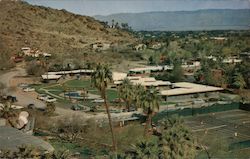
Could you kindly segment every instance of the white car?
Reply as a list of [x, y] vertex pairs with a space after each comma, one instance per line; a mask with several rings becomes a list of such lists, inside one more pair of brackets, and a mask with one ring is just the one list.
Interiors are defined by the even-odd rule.
[[37, 99], [44, 101], [46, 101], [49, 96], [45, 94], [39, 94], [37, 97]]
[[23, 89], [24, 92], [28, 92], [35, 91], [35, 89], [30, 87], [27, 87]]
[[96, 99], [91, 102], [93, 103], [103, 103], [104, 101], [104, 99]]
[[57, 100], [57, 99], [52, 97], [48, 97], [45, 101], [49, 103], [56, 102]]

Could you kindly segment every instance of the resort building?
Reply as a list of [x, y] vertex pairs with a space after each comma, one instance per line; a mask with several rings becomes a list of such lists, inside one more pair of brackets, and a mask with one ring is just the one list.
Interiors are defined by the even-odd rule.
[[129, 72], [130, 75], [135, 75], [148, 74], [156, 72], [161, 72], [165, 70], [172, 70], [173, 68], [173, 66], [166, 65], [164, 66], [148, 66], [136, 68], [130, 69]]
[[172, 83], [172, 87], [171, 89], [161, 90], [160, 93], [164, 100], [179, 99], [194, 98], [198, 96], [199, 97], [204, 96], [218, 96], [218, 92], [222, 91], [223, 89], [224, 88], [211, 86], [205, 85], [192, 83], [186, 82], [179, 82], [177, 83]]

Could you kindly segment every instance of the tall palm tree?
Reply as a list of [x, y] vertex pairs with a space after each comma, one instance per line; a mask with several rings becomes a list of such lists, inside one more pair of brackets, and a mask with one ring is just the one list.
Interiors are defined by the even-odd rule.
[[152, 118], [155, 113], [158, 112], [159, 108], [159, 91], [152, 87], [151, 88], [146, 90], [142, 96], [144, 98], [140, 99], [142, 100], [142, 107], [147, 116], [145, 127], [144, 135], [147, 136], [148, 134], [149, 125], [151, 128], [152, 124]]
[[195, 158], [196, 151], [195, 148], [196, 143], [194, 138], [190, 130], [183, 124], [183, 120], [179, 118], [167, 118], [164, 120], [160, 121], [160, 124], [163, 128], [162, 134], [162, 138], [163, 144], [161, 148], [163, 154], [165, 158], [191, 158], [189, 159]]
[[142, 85], [138, 84], [139, 85], [135, 85], [133, 89], [134, 95], [134, 99], [135, 105], [136, 111], [137, 109], [142, 107], [142, 100], [143, 94], [145, 90], [145, 89]]
[[125, 78], [122, 83], [118, 90], [119, 94], [120, 97], [125, 101], [126, 105], [126, 109], [129, 111], [130, 111], [130, 107], [133, 101], [134, 95], [133, 88], [132, 84], [128, 78]]
[[143, 141], [140, 141], [134, 145], [132, 145], [133, 156], [132, 154], [131, 158], [133, 157], [137, 159], [159, 159], [159, 150], [158, 146], [155, 142], [146, 140], [141, 140]]
[[98, 64], [95, 69], [95, 70], [92, 75], [91, 79], [91, 83], [100, 91], [101, 95], [101, 96], [104, 100], [104, 103], [108, 117], [110, 130], [111, 131], [113, 146], [114, 151], [116, 152], [117, 146], [116, 148], [116, 143], [114, 134], [113, 129], [110, 112], [109, 107], [108, 103], [107, 105], [106, 89], [108, 85], [108, 84], [112, 79], [112, 73], [108, 65], [104, 65]]

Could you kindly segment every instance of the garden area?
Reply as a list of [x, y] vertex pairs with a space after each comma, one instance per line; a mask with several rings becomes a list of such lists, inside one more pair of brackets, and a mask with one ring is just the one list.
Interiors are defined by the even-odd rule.
[[[83, 91], [87, 92], [87, 94], [79, 94], [79, 97], [88, 96], [94, 96], [94, 98], [100, 99], [100, 93], [96, 88], [91, 86], [91, 80], [89, 79], [82, 79], [80, 80], [75, 79], [67, 81], [65, 83], [61, 84], [56, 83], [54, 84], [43, 84], [35, 85], [31, 86], [34, 87], [36, 91], [37, 92], [41, 94], [46, 94], [51, 96], [57, 99], [58, 103], [63, 104], [68, 104], [72, 102], [70, 98], [69, 97], [65, 97], [64, 95], [70, 92], [74, 92]], [[107, 97], [109, 102], [111, 102], [115, 99], [118, 98], [118, 93], [116, 89], [112, 88], [108, 88], [107, 91]], [[86, 100], [84, 99], [78, 100], [78, 103], [83, 105], [86, 106], [91, 107], [96, 105], [99, 103], [94, 103], [93, 100], [90, 100], [86, 98]]]

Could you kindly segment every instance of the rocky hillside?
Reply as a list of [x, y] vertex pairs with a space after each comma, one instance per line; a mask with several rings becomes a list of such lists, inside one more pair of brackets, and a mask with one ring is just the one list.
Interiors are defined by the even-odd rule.
[[15, 2], [2, 0], [4, 1], [0, 1], [0, 54], [5, 52], [12, 54], [20, 50], [21, 47], [27, 47], [37, 48], [43, 51], [52, 53], [77, 52], [82, 49], [86, 49], [91, 44], [97, 42], [121, 43], [124, 44], [132, 43], [135, 39], [127, 32], [115, 29], [108, 28], [100, 22], [90, 17], [73, 14], [64, 10], [59, 10], [38, 6], [33, 6], [25, 2], [19, 1]]

